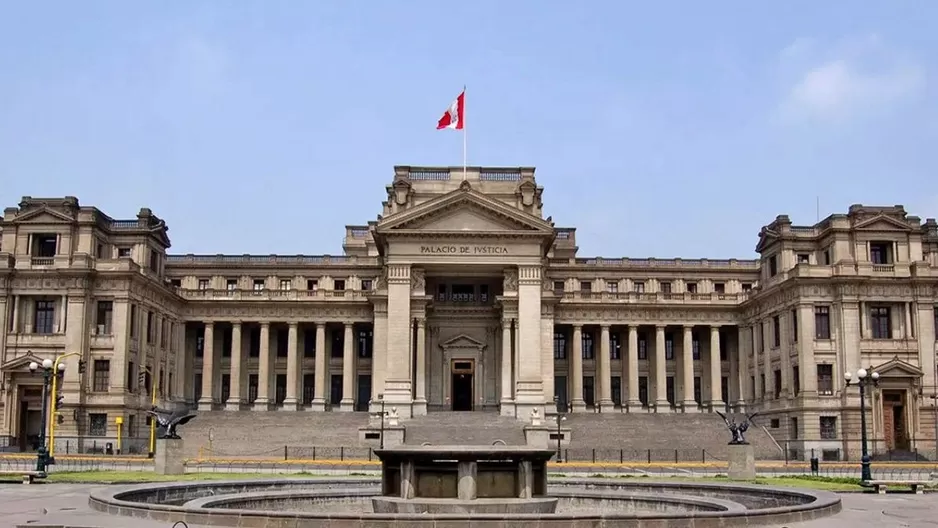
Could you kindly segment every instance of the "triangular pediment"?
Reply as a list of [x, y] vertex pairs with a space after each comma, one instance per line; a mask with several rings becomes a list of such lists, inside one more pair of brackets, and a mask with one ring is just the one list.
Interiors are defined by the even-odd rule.
[[443, 350], [457, 348], [481, 349], [485, 348], [485, 344], [465, 334], [459, 334], [441, 343], [440, 346]]
[[925, 373], [916, 366], [901, 360], [897, 356], [891, 360], [873, 368], [873, 372], [878, 373], [881, 378], [885, 377], [892, 378], [921, 378]]
[[466, 186], [428, 201], [412, 209], [382, 219], [375, 228], [378, 233], [389, 234], [397, 232], [413, 231], [446, 233], [454, 233], [474, 231], [497, 233], [520, 233], [553, 235], [553, 227], [549, 222], [490, 198]]
[[17, 216], [13, 222], [18, 223], [43, 224], [54, 224], [71, 223], [75, 220], [64, 213], [60, 212], [48, 207], [41, 207]]
[[7, 372], [20, 370], [24, 371], [28, 370], [28, 366], [31, 362], [42, 363], [42, 358], [41, 358], [29, 352], [27, 354], [13, 358], [2, 365], [0, 365], [0, 370]]
[[911, 231], [912, 227], [896, 219], [886, 215], [878, 215], [861, 222], [855, 225], [855, 229], [863, 231], [884, 231], [888, 232], [903, 231]]
[[760, 233], [760, 238], [755, 250], [757, 252], [761, 252], [770, 245], [779, 239], [778, 235], [775, 231], [765, 228]]

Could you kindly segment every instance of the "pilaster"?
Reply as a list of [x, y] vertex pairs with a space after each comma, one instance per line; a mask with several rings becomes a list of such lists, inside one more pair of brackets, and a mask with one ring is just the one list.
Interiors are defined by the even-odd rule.
[[533, 409], [538, 409], [542, 417], [544, 410], [544, 397], [540, 354], [541, 328], [541, 266], [519, 266], [518, 294], [519, 346], [519, 370], [516, 382], [515, 406], [517, 415], [527, 417]]
[[405, 419], [411, 417], [413, 383], [411, 334], [412, 330], [411, 309], [411, 267], [407, 264], [388, 264], [387, 268], [388, 278], [388, 323], [385, 392], [384, 399], [387, 405], [397, 407], [401, 417]]

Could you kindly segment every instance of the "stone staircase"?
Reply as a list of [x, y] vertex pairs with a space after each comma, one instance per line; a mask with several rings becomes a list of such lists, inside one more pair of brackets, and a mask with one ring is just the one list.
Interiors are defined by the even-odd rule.
[[499, 439], [510, 445], [525, 445], [525, 440], [522, 422], [512, 417], [502, 417], [496, 412], [434, 412], [402, 422], [405, 428], [405, 445], [420, 445], [427, 442], [436, 445], [491, 445]]
[[[728, 452], [727, 444], [731, 437], [719, 415], [709, 413], [693, 414], [599, 414], [575, 413], [566, 415], [565, 425], [571, 428], [571, 441], [567, 455], [572, 460], [591, 461], [595, 452], [596, 460], [615, 461], [621, 457], [624, 461], [683, 462], [718, 461], [727, 460]], [[745, 434], [747, 441], [754, 446], [756, 460], [780, 460], [784, 457], [770, 436], [756, 422]], [[553, 418], [548, 418], [548, 424], [554, 424]]]
[[[345, 447], [353, 450], [355, 456], [367, 455], [368, 449], [359, 443], [359, 427], [366, 425], [370, 419], [367, 412], [298, 412], [202, 411], [188, 424], [179, 428], [179, 434], [185, 441], [186, 457], [207, 456], [222, 458], [264, 458], [283, 456], [285, 445], [291, 458], [309, 458], [312, 454], [312, 448]], [[323, 449], [318, 455], [324, 457], [333, 457]]]

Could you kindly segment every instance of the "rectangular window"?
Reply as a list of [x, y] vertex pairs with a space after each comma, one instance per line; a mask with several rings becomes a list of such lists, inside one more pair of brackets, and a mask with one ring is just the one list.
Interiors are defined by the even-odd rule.
[[227, 279], [226, 282], [226, 290], [230, 292], [232, 292], [238, 289], [238, 283], [237, 279]]
[[800, 392], [800, 370], [798, 366], [792, 366], [792, 373], [793, 391], [795, 396], [798, 396]]
[[590, 360], [594, 359], [595, 355], [594, 356], [593, 338], [592, 334], [584, 332], [582, 335], [582, 359], [586, 360]]
[[892, 339], [892, 333], [890, 311], [890, 307], [875, 306], [870, 308], [870, 314], [872, 335], [874, 339]]
[[830, 416], [819, 416], [820, 438], [824, 440], [835, 440], [837, 437], [836, 428], [837, 430], [837, 418]]
[[252, 289], [255, 291], [263, 291], [265, 288], [265, 284], [267, 282], [263, 279], [254, 279], [252, 283]]
[[562, 332], [554, 332], [554, 360], [566, 360], [566, 335]]
[[644, 336], [639, 336], [638, 341], [638, 348], [637, 355], [639, 360], [647, 360], [647, 343]]
[[581, 281], [580, 284], [580, 291], [583, 292], [591, 292], [591, 286], [592, 286], [591, 282], [585, 281]]
[[773, 277], [778, 274], [777, 258], [774, 254], [773, 256], [769, 257], [769, 276]]
[[209, 289], [209, 280], [207, 279], [199, 279], [198, 282], [198, 290], [205, 290]]
[[112, 335], [113, 311], [113, 302], [109, 300], [97, 301], [96, 314], [96, 331], [97, 335]]
[[617, 293], [618, 291], [618, 283], [616, 282], [606, 282], [607, 292], [612, 293]]
[[638, 388], [639, 398], [641, 405], [647, 407], [648, 405], [648, 378], [645, 376], [639, 376], [639, 384]]
[[371, 291], [373, 288], [373, 283], [372, 279], [362, 279], [361, 282], [361, 290], [364, 291]]
[[610, 333], [610, 359], [615, 360], [621, 360], [621, 350], [620, 333]]
[[743, 292], [751, 292], [752, 288], [752, 284], [750, 283], [742, 283], [741, 287]]
[[776, 315], [772, 317], [773, 333], [773, 347], [780, 347], [781, 338], [780, 321], [780, 316]]
[[773, 370], [774, 386], [774, 395], [775, 399], [779, 399], [781, 397], [782, 389], [782, 378], [781, 374], [782, 374], [780, 370]]
[[309, 279], [306, 281], [307, 285], [307, 290], [310, 291], [317, 291], [318, 289], [318, 280], [314, 279]]
[[303, 355], [307, 358], [314, 358], [316, 353], [316, 330], [309, 328], [303, 330]]
[[668, 294], [672, 293], [672, 283], [670, 282], [664, 281], [666, 282], [660, 282], [659, 284], [659, 288], [661, 293]]
[[695, 335], [692, 335], [692, 360], [700, 360], [701, 358], [700, 342]]
[[816, 339], [821, 340], [829, 340], [831, 337], [831, 329], [830, 310], [828, 306], [815, 306], [815, 327]]
[[120, 258], [130, 258], [131, 256], [131, 248], [127, 247], [119, 247], [117, 250], [117, 256]]
[[640, 281], [633, 282], [634, 290], [637, 293], [644, 293], [645, 291], [645, 283]]
[[34, 326], [34, 333], [39, 334], [52, 334], [54, 330], [55, 310], [55, 302], [50, 300], [37, 300], [35, 303]]
[[799, 436], [799, 426], [797, 417], [790, 417], [789, 433], [791, 439], [797, 439]]
[[798, 317], [797, 310], [792, 310], [790, 314], [791, 319], [792, 337], [792, 341], [797, 344], [798, 340]]
[[289, 333], [288, 329], [283, 328], [276, 330], [276, 357], [280, 358], [284, 358], [288, 356], [289, 337]]
[[89, 436], [93, 436], [102, 437], [107, 435], [107, 414], [103, 413], [89, 413]]
[[873, 265], [887, 265], [893, 263], [892, 247], [892, 243], [888, 242], [876, 241], [878, 242], [870, 242], [869, 246], [870, 260]]
[[614, 406], [621, 406], [622, 402], [622, 385], [620, 376], [611, 376], [611, 395], [613, 402]]
[[674, 344], [673, 337], [671, 334], [667, 334], [665, 341], [665, 360], [674, 360]]
[[555, 294], [562, 294], [564, 291], [564, 285], [565, 287], [564, 281], [554, 281], [553, 284], [553, 290]]
[[697, 284], [694, 282], [687, 282], [685, 286], [686, 288], [686, 292], [689, 293], [697, 293]]
[[818, 395], [833, 395], [834, 391], [833, 380], [833, 365], [829, 364], [818, 364], [816, 367], [816, 371], [818, 390]]
[[280, 282], [280, 290], [285, 291], [291, 290], [292, 288], [292, 280], [288, 279], [282, 279], [278, 282]]
[[589, 407], [593, 407], [595, 405], [595, 401], [594, 394], [595, 396], [594, 377], [592, 376], [583, 376], [583, 392], [582, 396], [585, 404]]
[[805, 253], [800, 253], [798, 254], [797, 255], [797, 263], [802, 264], [808, 264], [810, 259], [810, 258], [809, 254]]
[[693, 394], [694, 400], [698, 405], [701, 404], [702, 391], [701, 378], [700, 376], [695, 376], [693, 383]]
[[714, 292], [719, 295], [721, 295], [725, 294], [725, 284], [723, 283], [715, 283], [714, 286]]
[[358, 357], [364, 359], [368, 359], [372, 358], [373, 352], [373, 332], [369, 329], [361, 329], [357, 331], [357, 341]]
[[110, 375], [110, 360], [94, 360], [93, 365], [93, 377], [92, 390], [95, 392], [108, 392], [110, 383], [109, 377]]
[[346, 288], [346, 282], [347, 281], [339, 279], [341, 280], [334, 280], [334, 290], [337, 291], [344, 291]]
[[32, 252], [32, 256], [38, 258], [52, 258], [56, 256], [57, 238], [58, 238], [56, 234], [34, 234], [32, 237], [33, 245]]
[[154, 314], [150, 311], [146, 311], [146, 341], [148, 344], [154, 341], [153, 337], [154, 333]]
[[673, 406], [675, 405], [675, 383], [674, 376], [666, 376], [666, 398], [670, 405]]
[[729, 391], [728, 393], [729, 385], [729, 379], [726, 375], [721, 378], [721, 385], [720, 389], [722, 402], [729, 404]]

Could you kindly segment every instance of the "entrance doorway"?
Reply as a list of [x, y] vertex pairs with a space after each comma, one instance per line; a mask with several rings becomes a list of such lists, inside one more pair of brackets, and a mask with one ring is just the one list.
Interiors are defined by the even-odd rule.
[[453, 360], [452, 365], [451, 374], [452, 378], [451, 383], [451, 397], [452, 411], [472, 411], [474, 398], [474, 360]]
[[905, 411], [905, 391], [893, 391], [885, 390], [883, 393], [883, 425], [886, 448], [888, 451], [909, 449], [909, 440], [906, 428]]

